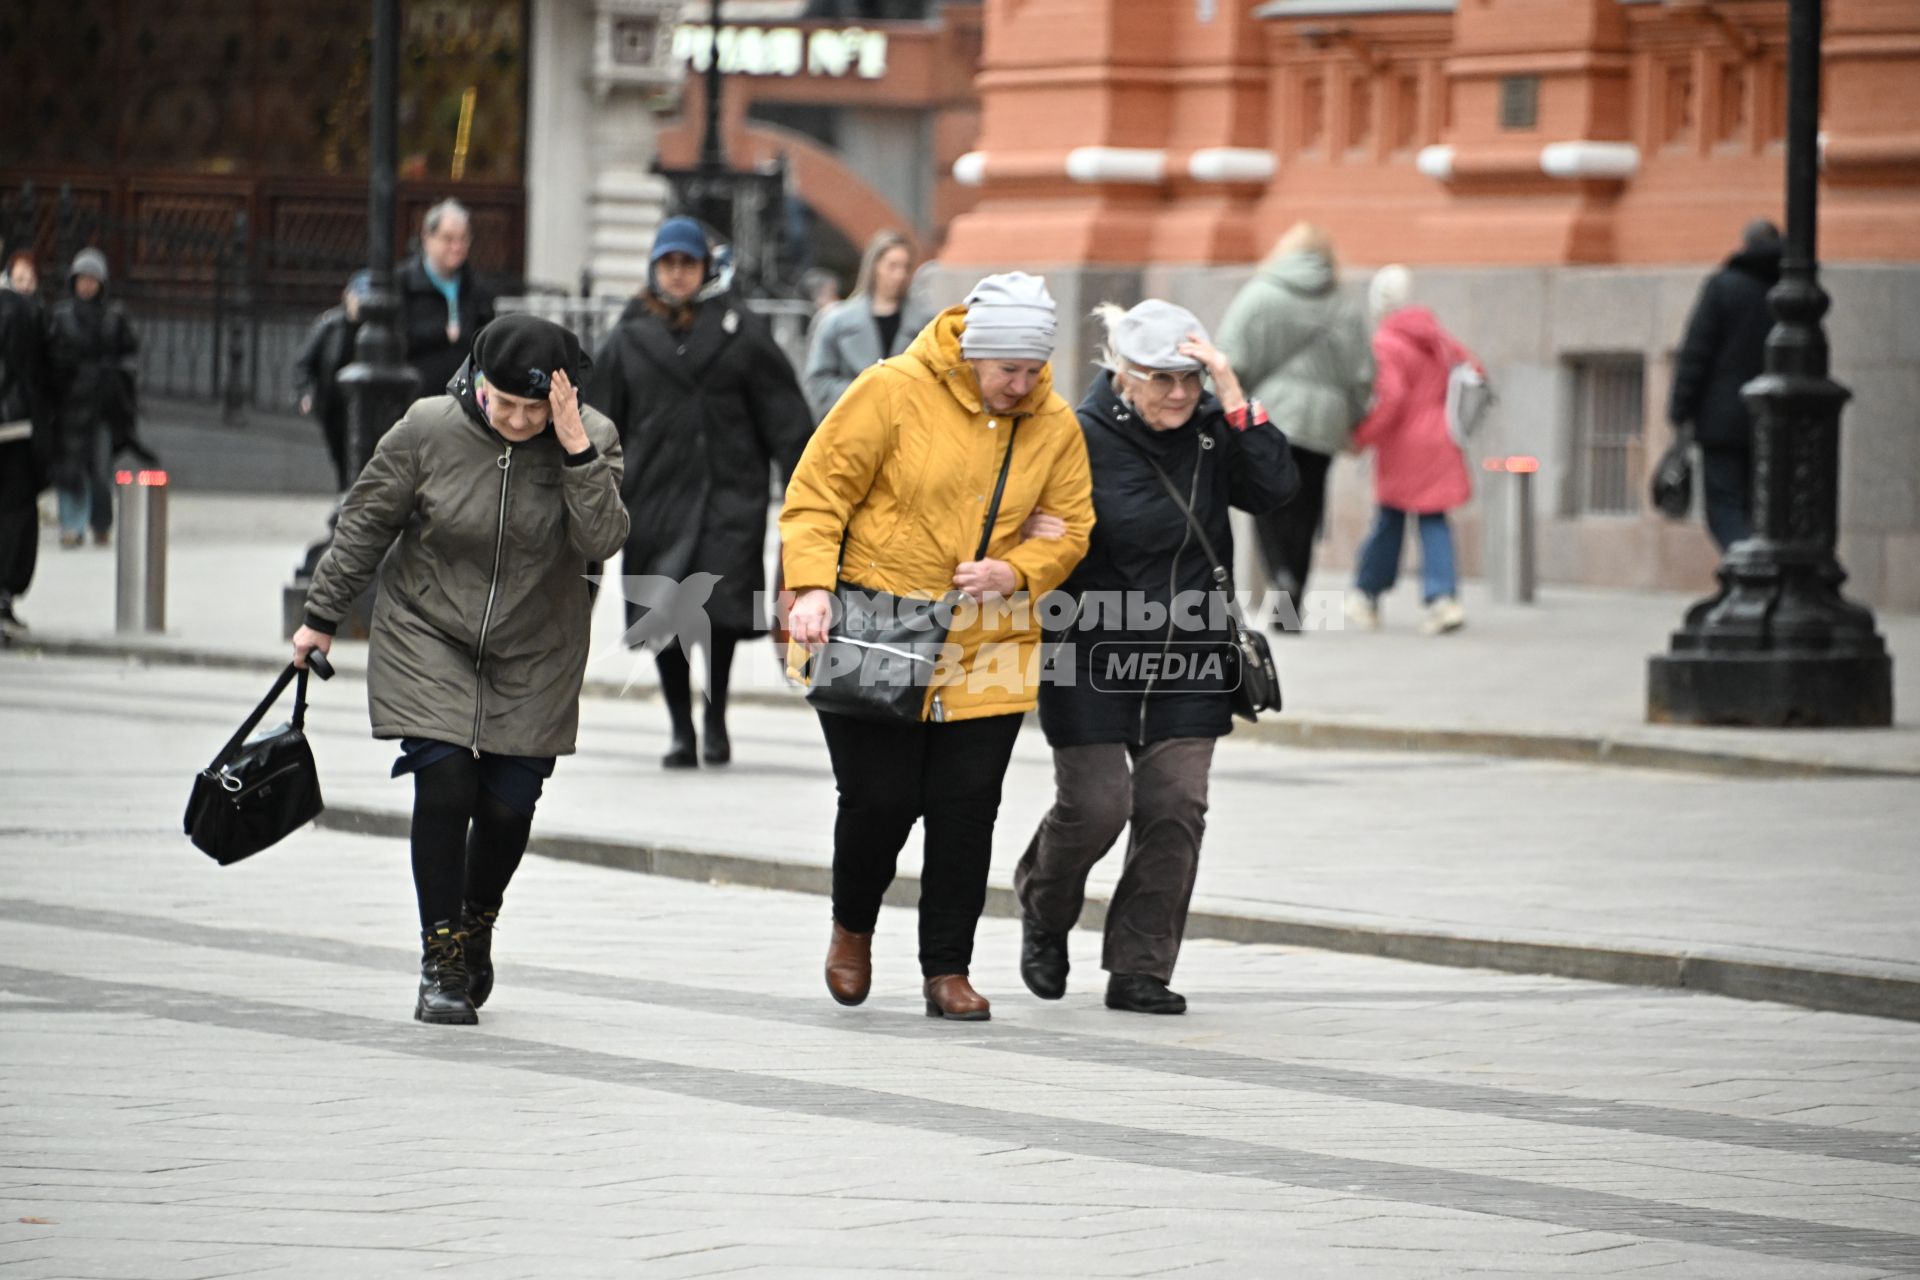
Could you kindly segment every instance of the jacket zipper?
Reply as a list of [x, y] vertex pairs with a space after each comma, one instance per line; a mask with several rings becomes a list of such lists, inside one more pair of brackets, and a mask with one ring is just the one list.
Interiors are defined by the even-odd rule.
[[[1192, 538], [1192, 523], [1183, 519], [1183, 539], [1173, 559], [1170, 571], [1169, 610], [1167, 629], [1155, 675], [1150, 675], [1141, 697], [1138, 730], [1138, 745], [1145, 746], [1148, 699], [1157, 678], [1157, 671], [1163, 667], [1170, 652], [1175, 626], [1173, 610], [1178, 591], [1178, 571], [1180, 559]], [[1196, 508], [1201, 466], [1206, 451], [1196, 447], [1193, 475], [1191, 480], [1188, 509]]]
[[475, 713], [471, 750], [475, 759], [481, 758], [479, 743], [484, 711], [484, 669], [485, 646], [494, 609], [503, 554], [512, 447], [509, 443], [496, 463], [500, 473], [500, 498], [496, 532], [496, 544], [487, 600], [477, 643], [474, 664], [476, 676]]

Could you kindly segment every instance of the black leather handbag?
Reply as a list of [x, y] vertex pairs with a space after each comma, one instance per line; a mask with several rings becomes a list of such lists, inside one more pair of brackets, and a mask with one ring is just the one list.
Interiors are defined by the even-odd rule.
[[[1209, 562], [1215, 587], [1225, 593], [1230, 634], [1226, 673], [1231, 686], [1233, 714], [1254, 723], [1261, 711], [1279, 712], [1284, 708], [1281, 684], [1268, 641], [1263, 634], [1247, 626], [1239, 608], [1229, 571], [1217, 554], [1205, 530], [1178, 487], [1145, 448], [1116, 429], [1109, 429], [1148, 463], [1188, 523]], [[1204, 427], [1195, 426], [1202, 433], [1201, 445], [1208, 446]]]
[[1662, 456], [1654, 470], [1651, 481], [1651, 499], [1655, 507], [1668, 517], [1676, 520], [1687, 518], [1692, 502], [1693, 476], [1689, 437], [1682, 436], [1675, 439]]
[[[222, 865], [232, 864], [276, 843], [315, 818], [324, 808], [314, 759], [303, 731], [308, 672], [289, 665], [277, 678], [270, 691], [214, 759], [194, 780], [183, 824], [193, 844]], [[291, 721], [253, 739], [249, 736], [291, 683], [295, 684], [295, 703]], [[329, 679], [333, 670], [317, 652], [308, 658], [312, 669]]]
[[[928, 687], [948, 637], [948, 621], [964, 596], [958, 590], [937, 598], [902, 597], [842, 581], [836, 585], [835, 616], [826, 643], [808, 659], [806, 698], [817, 710], [867, 720], [902, 724], [945, 719], [937, 694], [929, 707]], [[1011, 421], [1008, 443], [974, 560], [986, 558], [1009, 473], [1019, 420]]]

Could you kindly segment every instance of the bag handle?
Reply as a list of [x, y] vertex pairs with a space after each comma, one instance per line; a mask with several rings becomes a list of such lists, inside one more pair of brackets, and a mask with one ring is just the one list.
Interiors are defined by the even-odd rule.
[[298, 668], [290, 663], [279, 675], [266, 695], [209, 765], [209, 771], [218, 771], [236, 756], [249, 735], [253, 732], [290, 683], [294, 683], [296, 687], [292, 729], [303, 730], [307, 703], [307, 670]]
[[[1230, 615], [1237, 625], [1244, 628], [1245, 624], [1235, 597], [1231, 576], [1216, 552], [1210, 539], [1188, 503], [1167, 473], [1139, 442], [1130, 438], [1116, 426], [1097, 418], [1096, 422], [1107, 429], [1148, 463], [1196, 536], [1209, 562], [1216, 585], [1225, 591]], [[1204, 426], [1196, 423], [1196, 430], [1210, 438]]]
[[986, 558], [996, 523], [1009, 474], [1018, 428], [1022, 419], [1016, 416], [1011, 420], [1006, 453], [1001, 466], [991, 502], [987, 512], [981, 540], [974, 559], [978, 561]]

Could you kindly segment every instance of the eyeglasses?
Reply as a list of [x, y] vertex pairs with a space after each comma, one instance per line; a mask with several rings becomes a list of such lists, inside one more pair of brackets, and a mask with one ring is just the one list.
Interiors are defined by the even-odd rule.
[[1128, 366], [1129, 375], [1148, 384], [1156, 394], [1166, 395], [1180, 388], [1197, 392], [1201, 389], [1203, 373], [1199, 370], [1175, 371], [1152, 371]]

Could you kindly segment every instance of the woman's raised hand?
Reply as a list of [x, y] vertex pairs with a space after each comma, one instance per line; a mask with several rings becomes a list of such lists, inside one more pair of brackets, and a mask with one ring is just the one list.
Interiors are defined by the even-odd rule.
[[557, 439], [568, 454], [582, 453], [591, 446], [579, 412], [577, 391], [565, 370], [556, 370], [552, 376], [548, 399], [552, 422]]

